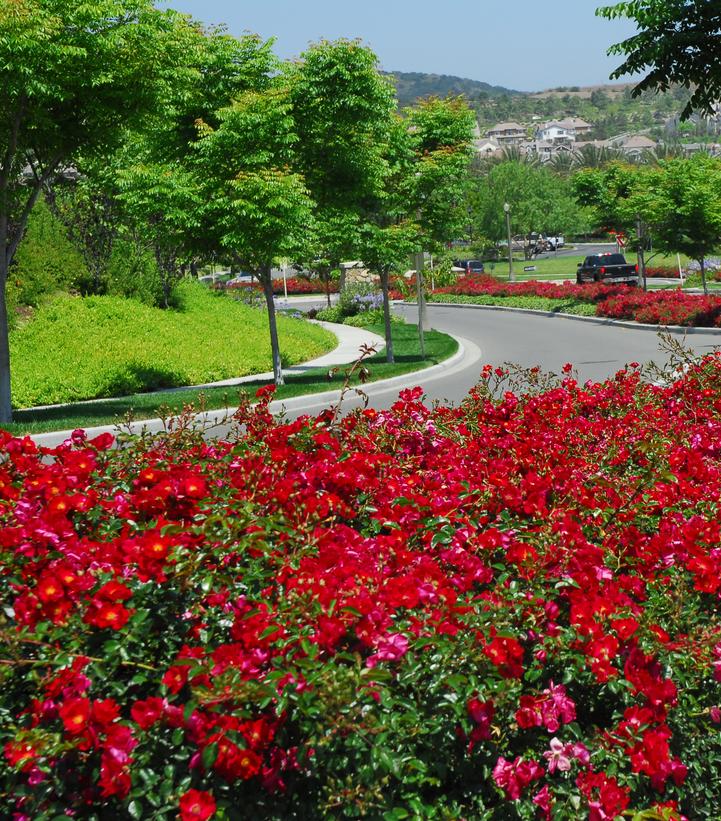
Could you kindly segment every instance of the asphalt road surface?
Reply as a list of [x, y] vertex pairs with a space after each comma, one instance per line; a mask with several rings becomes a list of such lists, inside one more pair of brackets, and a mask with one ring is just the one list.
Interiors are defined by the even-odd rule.
[[[599, 381], [612, 376], [629, 362], [666, 364], [669, 354], [661, 348], [659, 335], [655, 331], [583, 322], [559, 317], [449, 306], [429, 305], [428, 311], [431, 327], [462, 338], [467, 351], [466, 359], [452, 367], [436, 370], [430, 378], [421, 372], [408, 376], [408, 385], [422, 385], [429, 401], [459, 403], [477, 382], [484, 364], [499, 365], [510, 362], [526, 367], [540, 366], [544, 370], [559, 373], [565, 363], [570, 362], [575, 366], [580, 381]], [[721, 346], [721, 335], [701, 332], [673, 335], [699, 356]], [[402, 386], [382, 387], [371, 384], [366, 386], [371, 406], [378, 409], [387, 407], [395, 401]], [[293, 417], [306, 413], [315, 414], [329, 406], [327, 400], [320, 402], [309, 397], [300, 397], [287, 403], [288, 416]], [[397, 305], [394, 310], [413, 322], [417, 321], [417, 309], [412, 306]], [[358, 398], [350, 397], [343, 407], [348, 408], [361, 404]]]

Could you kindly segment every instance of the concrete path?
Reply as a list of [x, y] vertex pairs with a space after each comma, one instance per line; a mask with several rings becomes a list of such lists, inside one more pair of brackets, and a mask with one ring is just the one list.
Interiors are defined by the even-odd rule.
[[[385, 348], [385, 339], [365, 329], [332, 323], [318, 322], [337, 337], [339, 343], [334, 350], [320, 357], [302, 364], [288, 368], [283, 371], [284, 375], [300, 374], [315, 368], [329, 368], [351, 364], [358, 359], [362, 348], [371, 346], [378, 352]], [[217, 387], [231, 387], [261, 380], [273, 380], [273, 371], [220, 381], [167, 390], [162, 392], [169, 392], [193, 389], [199, 390]], [[38, 444], [49, 447], [54, 447], [67, 439], [72, 430], [31, 435]], [[163, 422], [159, 418], [134, 422], [130, 428], [134, 433], [144, 430], [157, 432], [163, 429]], [[214, 423], [228, 415], [226, 410], [207, 412], [198, 416], [205, 422]], [[104, 432], [118, 433], [118, 428], [114, 424], [87, 428], [88, 435], [92, 437]], [[273, 403], [274, 412], [281, 412], [285, 404], [292, 404], [298, 400]], [[338, 392], [330, 392], [321, 395], [331, 398], [326, 399], [324, 408]], [[89, 400], [91, 404], [114, 401], [118, 398], [109, 399]], [[307, 397], [297, 397], [303, 399], [307, 401]], [[42, 406], [46, 407], [63, 407], [61, 406]]]

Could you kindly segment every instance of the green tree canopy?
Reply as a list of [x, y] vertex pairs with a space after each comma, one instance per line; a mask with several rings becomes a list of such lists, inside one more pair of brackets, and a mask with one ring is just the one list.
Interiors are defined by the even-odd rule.
[[661, 250], [683, 253], [700, 263], [704, 293], [708, 291], [705, 273], [705, 261], [708, 255], [721, 247], [721, 161], [708, 156], [698, 155], [691, 158], [676, 158], [665, 161], [651, 174], [641, 195], [645, 197], [648, 207], [648, 221], [652, 224], [655, 246]]
[[442, 100], [437, 98], [429, 98], [407, 113], [410, 144], [414, 152], [413, 197], [411, 208], [415, 208], [422, 236], [421, 243], [425, 249], [437, 252], [445, 244], [457, 238], [462, 234], [468, 218], [465, 204], [470, 176], [473, 133], [475, 118], [465, 101], [459, 98]]
[[694, 110], [710, 113], [721, 96], [721, 4], [716, 0], [631, 0], [597, 9], [597, 15], [610, 19], [624, 17], [634, 21], [638, 29], [637, 33], [609, 49], [609, 55], [625, 55], [623, 63], [612, 73], [611, 78], [617, 79], [626, 75], [646, 74], [636, 85], [632, 95], [637, 97], [647, 90], [667, 91], [673, 83], [692, 90], [692, 96], [681, 114], [684, 119], [689, 117]]
[[194, 169], [201, 184], [203, 206], [199, 215], [208, 239], [219, 251], [255, 273], [263, 285], [267, 305], [276, 385], [283, 383], [271, 274], [272, 267], [286, 257], [296, 258], [303, 255], [303, 247], [313, 223], [312, 202], [302, 176], [293, 170], [294, 149], [297, 142], [291, 110], [291, 101], [286, 87], [277, 85], [266, 90], [244, 93], [229, 107], [217, 112], [218, 128], [205, 124], [201, 126]]
[[383, 153], [395, 105], [393, 88], [389, 80], [380, 74], [376, 55], [357, 41], [341, 39], [313, 44], [288, 70], [293, 116], [297, 135], [296, 160], [316, 205], [312, 242], [308, 244], [309, 264], [327, 285], [331, 272], [344, 259], [353, 258], [357, 253], [360, 212], [364, 203], [378, 195], [382, 188], [386, 168]]
[[0, 421], [10, 421], [10, 371], [5, 293], [8, 269], [25, 229], [27, 219], [42, 189], [74, 162], [78, 154], [95, 155], [112, 150], [126, 125], [159, 110], [183, 70], [188, 28], [187, 19], [171, 11], [158, 11], [150, 0], [105, 0], [96, 3], [83, 0], [25, 0], [0, 4], [0, 210]]

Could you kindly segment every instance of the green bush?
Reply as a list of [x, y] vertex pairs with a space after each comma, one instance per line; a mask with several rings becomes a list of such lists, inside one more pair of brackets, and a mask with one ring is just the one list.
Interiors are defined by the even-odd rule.
[[152, 251], [134, 239], [120, 239], [115, 243], [108, 267], [107, 294], [131, 298], [150, 306], [161, 306], [163, 299], [162, 279]]
[[333, 305], [333, 306], [319, 310], [316, 314], [316, 320], [334, 323], [343, 323], [345, 315], [341, 306], [339, 305]]
[[[363, 312], [354, 316], [343, 319], [343, 324], [355, 327], [365, 327], [371, 325], [384, 324], [384, 315], [382, 309], [374, 309], [372, 310]], [[401, 317], [391, 313], [391, 322], [402, 324], [406, 321]]]
[[[211, 291], [196, 283], [185, 281], [178, 286], [178, 310], [162, 310], [122, 298], [106, 296], [81, 298], [62, 295], [41, 306], [28, 324], [11, 333], [11, 354], [13, 363], [13, 402], [16, 408], [120, 395], [157, 388], [198, 384], [269, 371], [272, 367], [267, 315]], [[284, 362], [290, 365], [311, 359], [335, 347], [335, 337], [324, 329], [293, 318], [278, 316], [278, 326]]]
[[77, 287], [82, 280], [90, 276], [80, 253], [69, 240], [63, 226], [53, 214], [45, 200], [39, 199], [30, 216], [25, 236], [19, 246], [8, 278], [8, 304], [12, 315], [19, 306], [38, 306], [44, 298], [59, 290], [69, 290]]

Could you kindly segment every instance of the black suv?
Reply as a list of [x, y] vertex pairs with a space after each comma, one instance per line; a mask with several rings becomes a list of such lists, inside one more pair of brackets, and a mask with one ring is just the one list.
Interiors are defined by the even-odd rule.
[[480, 260], [456, 260], [452, 263], [454, 267], [463, 269], [468, 274], [477, 274], [484, 273], [484, 263]]

